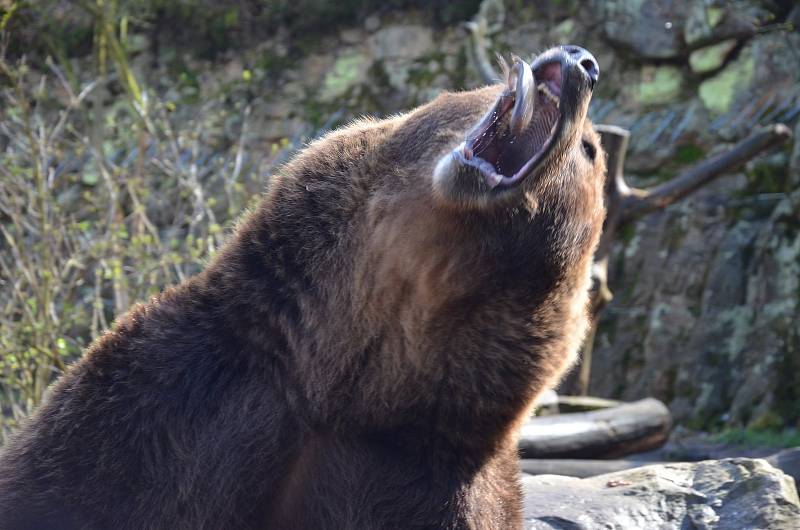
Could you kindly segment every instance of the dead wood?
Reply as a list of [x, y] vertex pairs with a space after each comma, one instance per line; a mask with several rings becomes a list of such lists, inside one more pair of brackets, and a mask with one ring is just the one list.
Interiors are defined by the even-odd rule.
[[665, 405], [656, 399], [649, 398], [608, 408], [586, 412], [531, 418], [521, 429], [519, 448], [523, 458], [612, 458], [658, 448], [666, 441], [671, 427], [671, 416]]

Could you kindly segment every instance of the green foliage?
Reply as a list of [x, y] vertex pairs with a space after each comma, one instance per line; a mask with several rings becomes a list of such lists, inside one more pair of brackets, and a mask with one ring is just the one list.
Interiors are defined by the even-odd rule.
[[107, 9], [127, 24], [129, 33], [145, 33], [153, 46], [175, 46], [203, 57], [211, 57], [225, 50], [252, 45], [281, 33], [294, 48], [302, 48], [303, 42], [316, 39], [344, 24], [358, 24], [366, 15], [376, 12], [384, 13], [401, 9], [415, 9], [427, 15], [434, 24], [449, 24], [468, 19], [477, 12], [481, 0], [338, 0], [101, 0], [78, 0], [82, 9], [75, 9], [75, 2], [68, 0], [19, 0], [11, 2], [15, 12], [8, 17], [11, 21], [9, 29], [13, 35], [11, 53], [16, 56], [33, 51], [37, 55], [51, 54], [62, 59], [92, 52], [102, 28], [97, 27], [97, 9]]
[[681, 145], [676, 149], [675, 156], [676, 161], [681, 165], [691, 164], [700, 160], [705, 156], [705, 151], [700, 146], [692, 144], [684, 144], [686, 145]]
[[25, 55], [42, 58], [49, 54], [64, 59], [69, 55], [85, 55], [92, 51], [92, 21], [89, 15], [65, 0], [7, 0], [0, 3], [1, 28], [7, 38], [8, 52], [15, 57]]
[[693, 144], [683, 144], [676, 147], [673, 155], [670, 160], [657, 170], [652, 181], [647, 184], [652, 185], [672, 179], [682, 170], [695, 164], [707, 156], [707, 153], [703, 147]]
[[747, 187], [739, 194], [745, 196], [760, 193], [782, 193], [791, 191], [790, 177], [786, 165], [783, 160], [769, 157], [765, 157], [760, 160], [750, 165], [746, 170], [747, 182]]
[[780, 430], [772, 428], [766, 429], [748, 428], [746, 429], [732, 429], [723, 431], [713, 436], [713, 440], [718, 443], [722, 443], [745, 446], [746, 447], [761, 447], [782, 448], [795, 447], [800, 446], [800, 432], [796, 429], [790, 429]]
[[94, 0], [88, 8], [95, 18], [94, 73], [90, 64], [82, 78], [71, 77], [51, 59], [44, 62], [44, 71], [23, 60], [0, 59], [0, 148], [4, 154], [0, 170], [0, 437], [39, 403], [48, 384], [99, 334], [134, 303], [144, 301], [199, 270], [220, 244], [233, 218], [258, 197], [264, 178], [287, 145], [261, 155], [248, 150], [246, 129], [249, 109], [232, 104], [224, 92], [193, 105], [157, 100], [135, 76], [127, 60], [125, 15], [112, 0]]

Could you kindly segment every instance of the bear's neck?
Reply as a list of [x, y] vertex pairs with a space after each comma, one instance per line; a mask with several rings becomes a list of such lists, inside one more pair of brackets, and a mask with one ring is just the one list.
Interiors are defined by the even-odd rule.
[[[420, 248], [429, 250], [394, 272], [409, 278], [369, 278], [381, 268], [375, 257], [352, 251], [353, 263], [326, 261], [326, 243], [309, 236], [316, 228], [261, 211], [254, 213], [206, 272], [206, 282], [222, 302], [221, 314], [237, 316], [230, 324], [258, 353], [280, 365], [288, 403], [310, 428], [391, 438], [400, 437], [419, 444], [468, 444], [481, 439], [476, 455], [485, 449], [492, 432], [502, 433], [527, 412], [532, 400], [563, 371], [571, 346], [561, 330], [565, 321], [577, 319], [574, 308], [581, 305], [581, 286], [572, 278], [557, 278], [543, 263], [503, 270], [501, 264], [519, 258], [496, 249], [463, 248], [464, 257], [445, 247], [442, 254], [428, 241], [395, 241], [385, 259], [406, 258]], [[466, 269], [451, 279], [462, 286], [456, 295], [432, 302], [427, 298], [446, 294], [448, 260], [464, 259]], [[481, 287], [473, 292], [462, 291], [467, 273]], [[475, 271], [499, 269], [503, 273], [480, 277]], [[497, 260], [492, 264], [482, 264], [468, 259]], [[347, 254], [346, 241], [335, 250]], [[537, 277], [527, 290], [519, 286]], [[430, 284], [412, 286], [421, 277]], [[384, 239], [392, 234], [375, 232]], [[435, 392], [418, 392], [421, 387]], [[405, 250], [400, 243], [413, 245]]]

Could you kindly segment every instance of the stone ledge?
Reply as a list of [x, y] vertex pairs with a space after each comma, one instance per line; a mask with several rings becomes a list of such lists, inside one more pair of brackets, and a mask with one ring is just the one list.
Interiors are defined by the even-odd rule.
[[525, 528], [533, 530], [689, 529], [741, 530], [746, 529], [795, 530], [800, 527], [800, 502], [793, 479], [761, 459], [734, 458], [723, 460], [655, 465], [582, 479], [556, 475], [522, 476], [525, 499]]

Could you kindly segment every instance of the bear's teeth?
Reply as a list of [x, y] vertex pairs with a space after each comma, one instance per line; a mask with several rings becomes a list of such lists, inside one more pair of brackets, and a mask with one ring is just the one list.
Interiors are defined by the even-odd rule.
[[514, 66], [514, 71], [516, 79], [515, 88], [515, 100], [513, 109], [511, 115], [510, 124], [513, 134], [518, 134], [523, 130], [529, 126], [533, 113], [535, 104], [534, 89], [534, 79], [529, 65], [524, 61], [517, 59]]
[[557, 105], [559, 104], [559, 97], [553, 94], [549, 88], [546, 83], [542, 82], [536, 88], [541, 91], [550, 101]]

